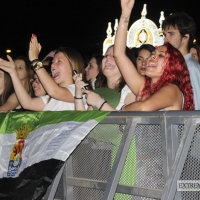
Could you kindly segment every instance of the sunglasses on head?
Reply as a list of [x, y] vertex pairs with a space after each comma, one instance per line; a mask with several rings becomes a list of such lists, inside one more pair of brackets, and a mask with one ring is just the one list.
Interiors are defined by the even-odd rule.
[[38, 78], [34, 78], [34, 77], [30, 79], [30, 83], [33, 84], [36, 80], [37, 83], [41, 83], [40, 82]]

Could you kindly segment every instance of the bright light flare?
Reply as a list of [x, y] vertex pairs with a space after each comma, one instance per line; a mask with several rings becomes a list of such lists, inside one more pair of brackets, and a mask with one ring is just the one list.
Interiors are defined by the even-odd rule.
[[11, 53], [11, 51], [12, 50], [8, 49], [7, 48], [6, 53]]

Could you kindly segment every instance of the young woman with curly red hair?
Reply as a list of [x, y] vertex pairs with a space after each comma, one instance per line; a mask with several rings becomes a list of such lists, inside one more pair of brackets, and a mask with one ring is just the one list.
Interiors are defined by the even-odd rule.
[[146, 77], [141, 76], [136, 70], [135, 68], [128, 58], [125, 53], [127, 30], [130, 16], [135, 0], [121, 0], [122, 13], [119, 24], [115, 39], [114, 54], [115, 59], [118, 66], [126, 82], [134, 94], [137, 95], [137, 101], [128, 105], [122, 108], [126, 111], [148, 111], [165, 110], [163, 111], [172, 110], [194, 110], [193, 94], [192, 87], [190, 81], [189, 73], [184, 59], [181, 53], [176, 49], [169, 44], [164, 45], [157, 48], [152, 54], [148, 61], [146, 72]]

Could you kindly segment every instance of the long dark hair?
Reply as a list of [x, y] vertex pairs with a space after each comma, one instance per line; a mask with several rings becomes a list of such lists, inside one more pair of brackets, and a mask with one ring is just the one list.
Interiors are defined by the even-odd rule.
[[[100, 88], [100, 81], [99, 81], [103, 75], [102, 70], [102, 60], [104, 57], [103, 55], [99, 54], [93, 54], [90, 58], [89, 60], [91, 60], [93, 57], [96, 61], [96, 63], [98, 67], [98, 73], [96, 77], [95, 83], [93, 84], [95, 84], [95, 88]], [[91, 80], [86, 80], [86, 71], [84, 74], [84, 79], [83, 77], [84, 82], [88, 83], [89, 85], [90, 86], [91, 84]], [[88, 88], [92, 90], [93, 89], [92, 86], [90, 87]]]

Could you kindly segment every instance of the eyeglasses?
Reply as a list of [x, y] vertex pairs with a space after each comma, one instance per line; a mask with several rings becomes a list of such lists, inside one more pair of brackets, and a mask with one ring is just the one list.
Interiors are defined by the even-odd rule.
[[30, 82], [32, 85], [35, 81], [37, 81], [35, 82], [40, 84], [41, 83], [38, 78], [32, 78], [31, 77]]

